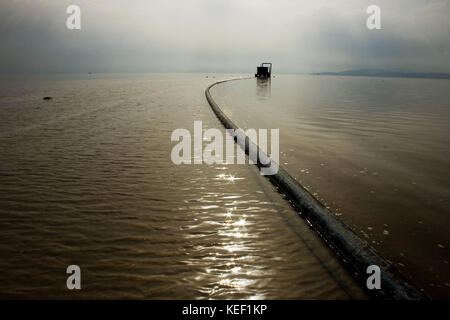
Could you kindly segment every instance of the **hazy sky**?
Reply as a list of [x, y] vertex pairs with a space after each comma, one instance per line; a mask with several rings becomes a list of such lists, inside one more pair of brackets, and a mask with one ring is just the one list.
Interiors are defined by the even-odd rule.
[[[160, 71], [253, 72], [258, 62], [269, 61], [274, 62], [274, 72], [312, 72], [367, 68], [392, 69], [406, 71], [450, 72], [450, 0], [314, 0], [116, 0], [0, 0], [0, 72], [137, 72]], [[67, 30], [66, 25], [66, 9], [71, 3], [81, 6], [81, 30]], [[367, 6], [375, 4], [381, 8], [382, 30], [367, 30]]]

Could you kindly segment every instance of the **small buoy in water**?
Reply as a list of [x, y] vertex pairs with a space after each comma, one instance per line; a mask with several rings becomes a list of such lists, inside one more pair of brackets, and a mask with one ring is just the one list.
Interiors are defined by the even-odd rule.
[[45, 96], [47, 97], [43, 97], [43, 100], [50, 100], [53, 98], [49, 96]]

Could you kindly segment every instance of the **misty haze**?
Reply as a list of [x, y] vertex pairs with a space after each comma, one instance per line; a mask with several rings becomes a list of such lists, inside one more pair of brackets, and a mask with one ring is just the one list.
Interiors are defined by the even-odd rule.
[[[2, 0], [0, 7], [0, 299], [76, 299], [287, 300], [450, 299], [450, 173], [450, 0], [364, 1], [175, 0], [171, 1], [80, 0], [76, 1]], [[220, 310], [202, 309], [191, 301], [178, 315], [197, 315]]]

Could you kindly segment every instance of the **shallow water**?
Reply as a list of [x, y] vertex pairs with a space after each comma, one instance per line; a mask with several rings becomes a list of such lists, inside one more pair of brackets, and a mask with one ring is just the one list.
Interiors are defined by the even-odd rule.
[[211, 90], [213, 97], [227, 115], [239, 126], [246, 128], [280, 128], [280, 162], [288, 171], [358, 234], [369, 241], [374, 247], [391, 261], [411, 280], [434, 298], [450, 298], [450, 274], [448, 262], [450, 258], [450, 214], [449, 210], [450, 188], [450, 140], [450, 80], [421, 79], [278, 75], [270, 80], [242, 80], [220, 84]]
[[[159, 298], [163, 299], [248, 298], [330, 299], [365, 298], [334, 256], [311, 231], [253, 165], [174, 165], [170, 160], [172, 130], [179, 128], [193, 129], [193, 120], [203, 120], [203, 128], [222, 128], [207, 104], [204, 95], [204, 88], [215, 80], [198, 74], [141, 75], [1, 76], [0, 84], [0, 298]], [[66, 267], [72, 264], [80, 265], [82, 272], [82, 288], [79, 292], [66, 290]], [[53, 100], [43, 101], [42, 96], [52, 96]]]

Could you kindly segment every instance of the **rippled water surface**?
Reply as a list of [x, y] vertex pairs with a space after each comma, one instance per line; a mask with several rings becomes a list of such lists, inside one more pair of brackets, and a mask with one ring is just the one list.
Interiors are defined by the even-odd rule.
[[[185, 298], [194, 299], [217, 298], [364, 298], [362, 294], [334, 256], [310, 230], [255, 167], [247, 165], [174, 165], [170, 160], [172, 130], [179, 128], [193, 129], [193, 120], [203, 120], [203, 128], [222, 128], [204, 99], [204, 88], [215, 80], [198, 74], [174, 75], [1, 76], [0, 84], [0, 298]], [[80, 265], [82, 272], [82, 290], [75, 292], [66, 289], [66, 267], [72, 264]], [[254, 82], [248, 82], [249, 95], [258, 96]], [[42, 96], [52, 96], [53, 100], [43, 101]], [[298, 166], [305, 160], [298, 159]]]
[[419, 79], [281, 75], [268, 81], [252, 79], [224, 83], [212, 88], [212, 95], [228, 116], [240, 126], [246, 128], [280, 128], [281, 164], [298, 180], [345, 222], [390, 260], [409, 278], [434, 298], [450, 298], [450, 214], [449, 210], [450, 190], [450, 80]]

